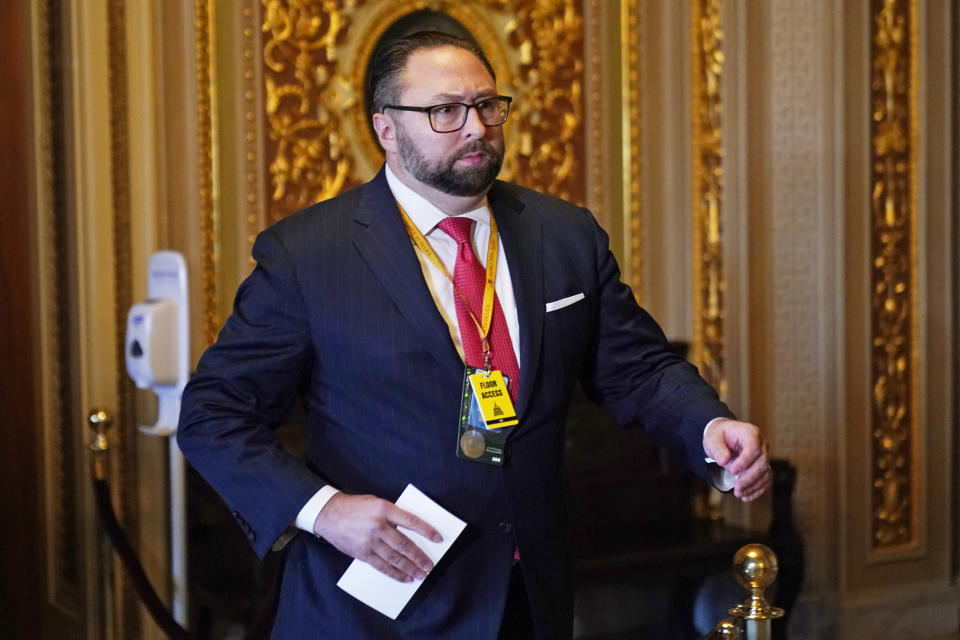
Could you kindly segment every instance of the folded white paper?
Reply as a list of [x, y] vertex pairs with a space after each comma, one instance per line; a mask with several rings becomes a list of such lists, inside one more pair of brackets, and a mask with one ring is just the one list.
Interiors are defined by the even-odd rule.
[[[406, 583], [395, 580], [377, 570], [368, 563], [355, 559], [338, 581], [337, 586], [361, 601], [392, 619], [396, 619], [423, 581], [417, 580]], [[396, 503], [397, 506], [421, 518], [435, 528], [443, 538], [443, 542], [435, 543], [413, 531], [401, 527], [397, 528], [424, 551], [435, 565], [443, 556], [463, 530], [466, 523], [441, 507], [412, 485], [408, 484]]]

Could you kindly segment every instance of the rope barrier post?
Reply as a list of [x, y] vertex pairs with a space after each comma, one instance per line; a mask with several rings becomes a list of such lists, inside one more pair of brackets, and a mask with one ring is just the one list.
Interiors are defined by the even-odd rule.
[[740, 630], [736, 623], [728, 619], [725, 619], [720, 621], [707, 637], [704, 640], [740, 640]]
[[[89, 417], [90, 424], [95, 433], [94, 439], [90, 446], [92, 452], [91, 463], [94, 496], [99, 517], [99, 544], [101, 556], [99, 580], [98, 585], [105, 595], [104, 618], [112, 623], [107, 612], [113, 610], [112, 594], [113, 590], [113, 553], [120, 559], [120, 565], [126, 572], [136, 593], [152, 618], [166, 636], [172, 640], [196, 640], [193, 636], [174, 618], [152, 586], [135, 549], [124, 533], [112, 505], [106, 456], [109, 448], [106, 433], [113, 420], [104, 410], [93, 410]], [[115, 637], [114, 633], [106, 633], [104, 637]]]
[[744, 602], [729, 610], [729, 615], [742, 622], [746, 640], [772, 640], [771, 621], [784, 615], [784, 609], [771, 606], [765, 597], [765, 591], [776, 579], [778, 572], [778, 564], [777, 557], [771, 549], [761, 544], [747, 544], [736, 552], [733, 562], [733, 572], [736, 579], [751, 594]]
[[[98, 613], [100, 617], [100, 628], [104, 630], [106, 637], [115, 637], [112, 632], [113, 620], [109, 614], [114, 608], [113, 552], [111, 542], [102, 520], [98, 519], [97, 524], [96, 544], [97, 584], [103, 599], [103, 605]], [[94, 434], [93, 439], [89, 446], [91, 453], [90, 461], [92, 476], [96, 482], [107, 482], [108, 474], [108, 457], [109, 445], [107, 434], [113, 423], [113, 417], [104, 409], [92, 409], [87, 417], [89, 425]]]

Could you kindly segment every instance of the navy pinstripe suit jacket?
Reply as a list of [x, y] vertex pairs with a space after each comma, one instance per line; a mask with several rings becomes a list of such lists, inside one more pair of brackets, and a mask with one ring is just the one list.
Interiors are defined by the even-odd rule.
[[[258, 265], [237, 291], [234, 309], [215, 344], [205, 352], [184, 394], [178, 441], [187, 458], [226, 500], [259, 555], [264, 556], [310, 497], [327, 482], [349, 493], [369, 493], [393, 501], [410, 482], [469, 524], [395, 622], [368, 608], [334, 586], [351, 559], [320, 539], [300, 534], [289, 545], [274, 638], [496, 638], [515, 547], [519, 550], [538, 638], [569, 638], [572, 633], [572, 602], [563, 478], [564, 426], [572, 388], [579, 378], [589, 396], [627, 427], [639, 427], [706, 479], [701, 430], [712, 417], [731, 415], [694, 368], [668, 351], [663, 334], [622, 282], [605, 234], [586, 209], [507, 183], [496, 181], [489, 194], [513, 280], [520, 327], [521, 368], [517, 408], [521, 419], [507, 440], [508, 464], [500, 469], [455, 457], [462, 364], [428, 289], [382, 170], [370, 183], [294, 214], [259, 234], [253, 252]], [[306, 463], [279, 449], [272, 429], [284, 421], [297, 395], [303, 397], [307, 413]], [[584, 300], [547, 313], [545, 304], [583, 292]]]

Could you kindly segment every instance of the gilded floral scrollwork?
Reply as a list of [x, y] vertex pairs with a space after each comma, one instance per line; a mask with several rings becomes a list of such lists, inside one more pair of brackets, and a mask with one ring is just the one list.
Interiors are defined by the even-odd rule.
[[520, 123], [518, 140], [514, 141], [507, 158], [506, 168], [514, 180], [566, 199], [583, 200], [583, 182], [573, 180], [577, 169], [577, 158], [582, 156], [582, 55], [569, 53], [582, 50], [582, 21], [571, 0], [542, 0], [538, 2], [513, 1], [508, 4], [517, 17], [507, 26], [506, 42], [519, 56], [518, 79], [523, 91], [515, 115]]
[[344, 14], [345, 5], [355, 7], [363, 2], [292, 0], [264, 0], [263, 31], [266, 36], [264, 50], [266, 93], [266, 113], [269, 126], [269, 170], [274, 210], [289, 212], [334, 195], [344, 188], [350, 169], [350, 161], [343, 138], [340, 113], [331, 108], [326, 95], [337, 64], [337, 40], [350, 22]]
[[873, 34], [871, 100], [872, 182], [872, 291], [871, 298], [872, 328], [873, 488], [872, 493], [873, 547], [879, 551], [911, 546], [916, 540], [916, 460], [913, 450], [916, 441], [913, 393], [915, 382], [915, 305], [916, 287], [915, 266], [916, 206], [915, 111], [913, 99], [916, 84], [911, 23], [915, 18], [915, 5], [901, 0], [874, 0], [872, 13], [876, 28]]
[[365, 123], [363, 100], [363, 58], [371, 53], [373, 44], [394, 19], [424, 8], [449, 14], [474, 32], [490, 36], [478, 39], [496, 65], [498, 59], [509, 68], [497, 70], [501, 86], [515, 96], [509, 129], [512, 140], [507, 149], [502, 176], [582, 203], [586, 190], [577, 159], [583, 155], [582, 32], [579, 4], [574, 0], [409, 0], [262, 0], [266, 100], [268, 177], [271, 190], [269, 217], [272, 221], [321, 199], [326, 199], [370, 177], [364, 174], [379, 151]]

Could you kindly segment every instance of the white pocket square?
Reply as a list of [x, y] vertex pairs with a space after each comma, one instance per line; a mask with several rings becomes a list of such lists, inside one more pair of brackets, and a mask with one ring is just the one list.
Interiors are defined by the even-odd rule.
[[585, 294], [582, 292], [554, 301], [546, 303], [546, 312], [549, 313], [573, 304], [585, 298]]

